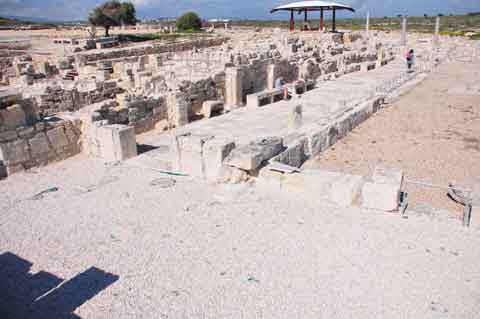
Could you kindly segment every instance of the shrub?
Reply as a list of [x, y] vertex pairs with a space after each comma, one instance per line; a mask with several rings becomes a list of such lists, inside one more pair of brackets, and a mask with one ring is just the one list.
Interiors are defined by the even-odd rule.
[[181, 31], [197, 31], [201, 29], [202, 25], [202, 21], [198, 15], [196, 13], [192, 12], [187, 12], [178, 19], [176, 24], [178, 29]]

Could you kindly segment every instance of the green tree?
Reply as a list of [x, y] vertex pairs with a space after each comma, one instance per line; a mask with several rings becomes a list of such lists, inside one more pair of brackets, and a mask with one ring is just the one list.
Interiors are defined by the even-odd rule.
[[182, 31], [192, 30], [197, 31], [201, 29], [202, 25], [202, 21], [201, 19], [196, 13], [192, 12], [187, 12], [178, 19], [176, 23], [177, 28]]
[[137, 22], [136, 15], [136, 11], [134, 5], [130, 2], [120, 2], [116, 0], [110, 0], [97, 7], [90, 13], [89, 18], [89, 22], [93, 25], [97, 26], [101, 26], [105, 28], [105, 36], [109, 37], [109, 29], [113, 26], [129, 25], [133, 25]]

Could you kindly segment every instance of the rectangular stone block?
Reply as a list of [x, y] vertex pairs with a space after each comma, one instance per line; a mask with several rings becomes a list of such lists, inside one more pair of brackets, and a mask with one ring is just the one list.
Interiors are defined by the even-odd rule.
[[472, 206], [471, 214], [470, 219], [470, 225], [468, 225], [472, 228], [475, 228], [480, 229], [480, 202], [474, 202]]
[[221, 173], [221, 169], [224, 161], [231, 152], [235, 147], [234, 141], [230, 139], [221, 139], [215, 138], [206, 141], [203, 145], [202, 158], [204, 170], [204, 177], [208, 180], [217, 180]]
[[17, 139], [17, 140], [10, 142], [0, 144], [0, 160], [4, 161], [5, 165], [8, 166], [20, 163], [29, 160], [28, 145], [26, 141], [21, 139]]
[[403, 181], [404, 175], [402, 170], [393, 168], [387, 168], [383, 166], [379, 165], [377, 165], [374, 170], [372, 177], [373, 182], [381, 184], [391, 184], [396, 186], [399, 188], [401, 188]]
[[97, 129], [97, 138], [99, 145], [102, 158], [108, 162], [121, 161], [137, 156], [137, 149], [135, 131], [133, 126], [129, 126], [118, 124], [113, 124], [111, 125], [106, 125], [102, 126]]
[[283, 140], [279, 137], [270, 137], [257, 140], [245, 145], [235, 148], [232, 152], [227, 161], [227, 164], [247, 171], [252, 171], [258, 168], [262, 163], [262, 162], [270, 159], [279, 154], [283, 149]]
[[306, 139], [301, 139], [290, 145], [289, 145], [287, 149], [283, 151], [277, 156], [272, 160], [288, 165], [295, 167], [300, 167], [305, 161], [307, 157], [306, 152], [306, 148], [305, 146], [307, 143]]
[[18, 127], [27, 125], [26, 124], [26, 117], [25, 113], [20, 105], [16, 104], [0, 111], [0, 116], [3, 127], [7, 130], [13, 130], [17, 128]]
[[41, 155], [43, 155], [47, 154], [50, 150], [49, 144], [45, 133], [41, 132], [43, 133], [38, 133], [32, 138], [28, 140], [32, 157], [35, 158]]
[[171, 150], [173, 159], [173, 169], [179, 171], [184, 172], [196, 177], [203, 178], [202, 151], [202, 145], [204, 141], [208, 137], [204, 136], [197, 136], [189, 134], [185, 135], [176, 136], [172, 144]]
[[328, 127], [324, 125], [324, 127], [308, 129], [306, 130], [312, 132], [307, 134], [308, 142], [308, 149], [307, 156], [314, 156], [324, 151], [328, 148]]
[[8, 142], [17, 139], [18, 136], [16, 130], [8, 130], [10, 131], [0, 132], [0, 143]]
[[48, 139], [50, 143], [54, 149], [59, 149], [64, 147], [68, 145], [70, 143], [69, 142], [65, 133], [65, 130], [63, 126], [60, 126], [46, 132]]
[[400, 189], [397, 185], [391, 184], [387, 184], [373, 183], [369, 182], [365, 183], [362, 189], [362, 207], [370, 209], [378, 210], [388, 212], [393, 212], [398, 211], [400, 196]]
[[340, 177], [333, 182], [330, 195], [331, 200], [339, 205], [343, 207], [353, 206], [355, 204], [361, 193], [362, 187], [364, 183], [364, 179], [362, 176], [346, 174], [342, 174]]

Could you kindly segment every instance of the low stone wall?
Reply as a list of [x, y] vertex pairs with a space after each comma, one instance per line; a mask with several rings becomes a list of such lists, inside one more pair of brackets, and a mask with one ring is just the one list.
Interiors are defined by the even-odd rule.
[[127, 48], [109, 50], [104, 52], [86, 53], [79, 54], [75, 56], [76, 66], [80, 67], [89, 62], [104, 60], [118, 59], [123, 57], [140, 56], [163, 53], [186, 51], [196, 48], [204, 48], [221, 45], [229, 40], [223, 36], [218, 38], [212, 38], [189, 41], [172, 43], [173, 44], [155, 44], [147, 46], [139, 46]]
[[189, 119], [195, 119], [202, 111], [203, 102], [210, 100], [217, 100], [224, 101], [225, 97], [225, 72], [220, 72], [212, 77], [202, 80], [194, 82], [183, 82], [179, 89], [181, 92], [185, 93], [188, 98], [190, 102], [189, 110], [188, 111], [189, 115]]
[[38, 166], [65, 159], [80, 152], [81, 148], [80, 142], [80, 121], [72, 118], [66, 118], [54, 117], [41, 120], [38, 118], [35, 101], [31, 99], [23, 99], [21, 94], [11, 93], [0, 96], [0, 177], [5, 177], [18, 171]]
[[115, 96], [124, 91], [118, 87], [116, 81], [106, 81], [104, 82], [93, 82], [81, 87], [63, 87], [59, 85], [55, 86], [48, 86], [43, 93], [35, 97], [38, 104], [39, 112], [44, 116], [46, 116], [60, 112], [70, 112], [78, 110], [84, 106], [100, 102], [105, 100], [114, 98]]
[[159, 122], [163, 120], [167, 121], [168, 117], [167, 104], [165, 97], [153, 97], [149, 98], [137, 97], [129, 97], [129, 98], [120, 102], [121, 103], [119, 107], [104, 107], [98, 111], [103, 119], [106, 120], [111, 124], [121, 124], [133, 126], [136, 134], [144, 133], [155, 128], [155, 125]]
[[79, 142], [80, 130], [80, 124], [78, 120], [66, 120], [58, 118], [41, 121], [32, 126], [21, 127], [0, 133], [0, 171], [4, 171], [2, 178], [19, 171], [33, 167], [45, 165], [49, 163], [62, 160], [79, 153], [81, 149]]

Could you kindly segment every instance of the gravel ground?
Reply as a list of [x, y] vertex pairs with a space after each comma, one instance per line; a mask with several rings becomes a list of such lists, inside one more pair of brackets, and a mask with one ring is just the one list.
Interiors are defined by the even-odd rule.
[[[351, 173], [367, 176], [371, 175], [376, 164], [403, 169], [407, 180], [416, 181], [424, 181], [438, 185], [447, 186], [451, 182], [470, 188], [480, 182], [480, 58], [470, 63], [454, 62], [443, 64], [420, 85], [361, 125], [330, 149], [316, 158], [306, 163], [304, 167], [311, 167]], [[407, 182], [406, 187], [411, 205], [418, 208], [427, 206], [448, 210], [459, 215], [463, 212], [463, 207], [456, 204], [446, 196], [446, 190], [423, 187]]]
[[[232, 186], [205, 185], [186, 178], [168, 179], [152, 171], [122, 166], [105, 166], [81, 155], [66, 161], [0, 181], [0, 318], [7, 318], [86, 318], [456, 318], [477, 318], [480, 308], [480, 229], [463, 229], [458, 220], [441, 213], [427, 215], [410, 212], [407, 220], [398, 215], [314, 205], [291, 196], [277, 197], [261, 193], [252, 185]], [[53, 186], [59, 189], [34, 198], [35, 194]]]

